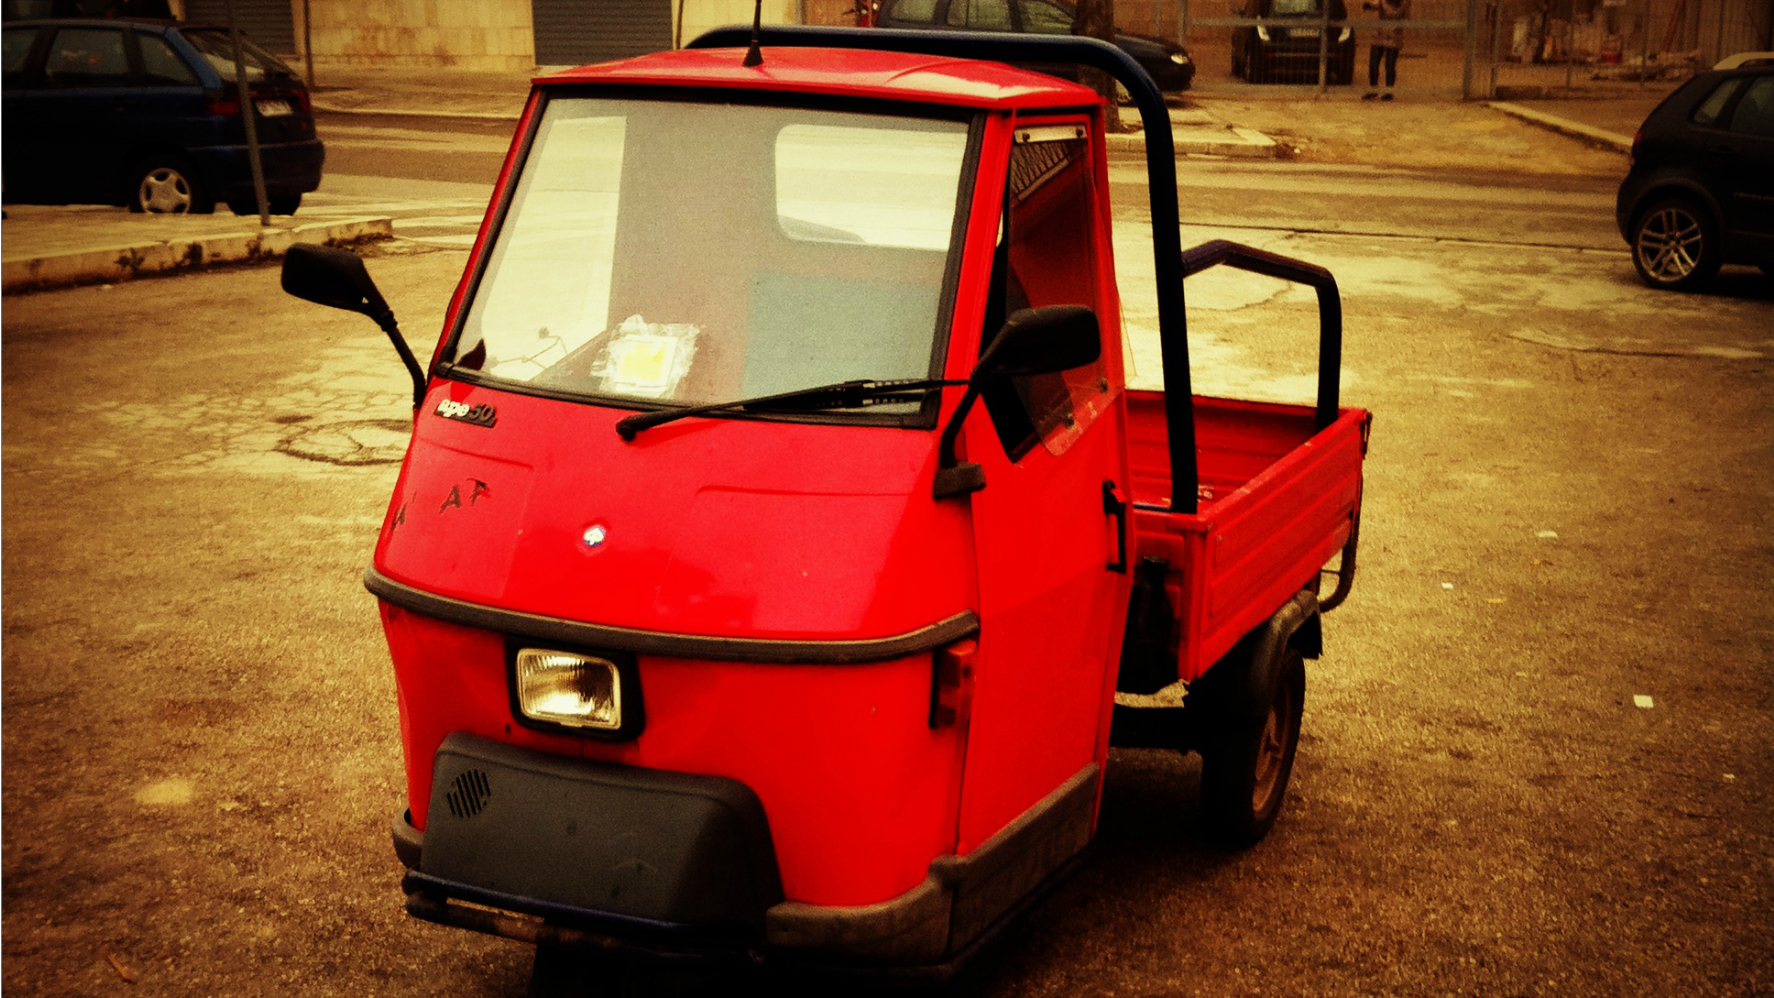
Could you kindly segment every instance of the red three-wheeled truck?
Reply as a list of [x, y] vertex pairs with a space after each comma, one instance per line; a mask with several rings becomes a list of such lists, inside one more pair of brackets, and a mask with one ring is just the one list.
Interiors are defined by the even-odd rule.
[[[356, 256], [299, 246], [286, 257], [284, 287], [301, 297], [370, 314], [389, 332], [415, 380], [414, 434], [368, 570], [397, 676], [409, 806], [392, 820], [409, 912], [423, 919], [544, 943], [550, 952], [623, 950], [945, 973], [1079, 862], [1092, 838], [1111, 745], [1199, 751], [1203, 822], [1224, 842], [1255, 843], [1280, 811], [1299, 735], [1305, 660], [1321, 655], [1321, 612], [1346, 596], [1353, 578], [1369, 413], [1338, 405], [1341, 321], [1335, 281], [1321, 268], [1227, 243], [1180, 249], [1170, 120], [1153, 83], [1113, 46], [1086, 40], [807, 28], [720, 31], [679, 50], [537, 79], [435, 353], [421, 370]], [[1190, 386], [1182, 293], [1186, 275], [1222, 263], [1304, 283], [1320, 295], [1320, 376], [1315, 406], [1196, 397]], [[1102, 105], [1093, 90], [1008, 64], [1095, 66], [1121, 80], [1143, 117], [1166, 393], [1126, 388]]]

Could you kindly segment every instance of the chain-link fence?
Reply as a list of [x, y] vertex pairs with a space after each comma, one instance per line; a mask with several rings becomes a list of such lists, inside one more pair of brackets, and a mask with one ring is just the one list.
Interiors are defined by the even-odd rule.
[[[1406, 19], [1381, 19], [1380, 0], [1113, 0], [1119, 31], [1182, 41], [1196, 63], [1195, 89], [1217, 93], [1296, 95], [1307, 92], [1364, 94], [1387, 87], [1389, 62], [1398, 92], [1477, 98], [1642, 90], [1680, 80], [1734, 52], [1774, 50], [1774, 0], [1409, 0]], [[796, 0], [805, 23], [856, 24], [893, 0]], [[993, 8], [993, 24], [1027, 26], [1037, 0], [965, 0], [972, 9]], [[964, 0], [917, 0], [921, 8], [933, 12]]]
[[1638, 88], [1688, 77], [1734, 52], [1769, 49], [1774, 6], [1766, 0], [1500, 0], [1487, 4], [1486, 64], [1491, 74], [1485, 89], [1503, 96], [1528, 96], [1564, 92], [1603, 92]]
[[[1368, 93], [1375, 43], [1395, 28], [1400, 34], [1395, 73], [1397, 91], [1479, 98], [1634, 89], [1688, 76], [1735, 52], [1774, 49], [1774, 3], [1769, 0], [1411, 0], [1408, 20], [1380, 20], [1376, 3], [1357, 0], [1116, 0], [1116, 19], [1121, 31], [1182, 40], [1198, 66], [1195, 88], [1212, 92], [1296, 94], [1307, 91]], [[1372, 83], [1385, 88], [1385, 58], [1383, 50]]]

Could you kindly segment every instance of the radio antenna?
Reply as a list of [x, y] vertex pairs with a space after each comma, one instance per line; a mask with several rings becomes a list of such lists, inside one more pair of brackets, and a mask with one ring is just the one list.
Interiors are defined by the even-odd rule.
[[760, 41], [761, 29], [761, 12], [762, 0], [755, 0], [754, 13], [750, 47], [741, 64], [746, 67], [754, 67], [762, 64], [763, 60]]

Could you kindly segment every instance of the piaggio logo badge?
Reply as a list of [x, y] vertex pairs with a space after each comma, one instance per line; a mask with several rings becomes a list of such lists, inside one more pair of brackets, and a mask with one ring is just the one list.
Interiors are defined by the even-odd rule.
[[441, 400], [434, 411], [441, 417], [489, 428], [495, 426], [497, 417], [495, 406], [483, 403], [470, 406], [464, 403], [448, 400]]

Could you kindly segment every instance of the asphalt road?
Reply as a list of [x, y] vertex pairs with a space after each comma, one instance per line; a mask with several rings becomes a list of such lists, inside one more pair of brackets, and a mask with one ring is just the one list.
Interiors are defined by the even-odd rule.
[[[1384, 212], [1380, 194], [1296, 191], [1338, 172], [1226, 167], [1217, 190], [1266, 184], [1239, 228], [1190, 224], [1184, 244], [1223, 235], [1326, 264], [1340, 278], [1347, 316], [1344, 399], [1374, 410], [1360, 578], [1352, 600], [1326, 620], [1326, 656], [1309, 670], [1304, 736], [1287, 807], [1270, 838], [1245, 854], [1216, 853], [1193, 833], [1198, 765], [1174, 754], [1124, 750], [1111, 757], [1097, 845], [1082, 871], [1007, 934], [975, 984], [981, 996], [1182, 995], [1749, 996], [1774, 992], [1774, 593], [1773, 290], [1753, 271], [1728, 271], [1708, 295], [1663, 295], [1638, 286], [1623, 251], [1599, 231], [1565, 240], [1462, 237], [1437, 230], [1463, 211], [1500, 228], [1513, 214], [1580, 216], [1607, 190], [1603, 181], [1456, 197], [1417, 174], [1420, 210]], [[522, 995], [531, 963], [526, 947], [415, 922], [403, 915], [387, 821], [403, 804], [394, 689], [372, 600], [358, 583], [395, 478], [411, 394], [403, 371], [373, 324], [283, 297], [273, 268], [247, 268], [7, 299], [4, 329], [4, 960], [0, 984], [10, 995]], [[1301, 398], [1310, 391], [1314, 312], [1304, 292], [1228, 271], [1189, 281], [1197, 382], [1203, 391]], [[429, 349], [466, 254], [403, 241], [368, 262], [418, 351]], [[1116, 225], [1136, 379], [1156, 375], [1136, 206]], [[732, 993], [736, 983], [649, 980], [618, 990]], [[1385, 186], [1352, 172], [1346, 187]]]

